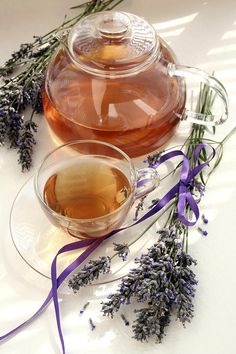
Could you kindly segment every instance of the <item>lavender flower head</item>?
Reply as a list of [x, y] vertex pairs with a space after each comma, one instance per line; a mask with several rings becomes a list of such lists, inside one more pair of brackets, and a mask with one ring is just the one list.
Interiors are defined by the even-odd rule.
[[117, 252], [118, 256], [124, 261], [126, 260], [129, 252], [129, 248], [127, 244], [123, 243], [124, 244], [113, 243], [115, 247], [114, 246], [114, 251]]
[[87, 265], [84, 266], [81, 271], [80, 271], [71, 278], [68, 283], [68, 286], [73, 289], [74, 293], [79, 292], [80, 288], [92, 283], [95, 279], [98, 279], [99, 275], [102, 274], [108, 273], [110, 270], [110, 264], [111, 260], [109, 256], [103, 256], [99, 258], [101, 259], [95, 260], [90, 260]]
[[37, 131], [37, 125], [32, 121], [26, 121], [23, 126], [22, 128], [22, 132], [17, 143], [18, 145], [18, 152], [19, 156], [18, 161], [22, 168], [22, 171], [27, 170], [31, 167], [32, 161], [33, 146], [36, 144], [33, 134], [33, 133]]
[[149, 167], [155, 168], [156, 164], [160, 158], [164, 151], [161, 151], [157, 152], [153, 154], [147, 156], [147, 159], [143, 162], [147, 162]]
[[[0, 145], [6, 144], [11, 148], [16, 148], [19, 156], [18, 161], [22, 168], [22, 171], [27, 170], [31, 167], [32, 163], [33, 147], [36, 143], [34, 136], [37, 130], [37, 124], [32, 120], [34, 112], [38, 113], [42, 113], [42, 102], [41, 91], [43, 79], [43, 73], [35, 73], [34, 77], [26, 86], [23, 79], [21, 83], [19, 74], [19, 79], [15, 78], [9, 79], [4, 79], [4, 84], [0, 88]], [[22, 113], [30, 104], [33, 109], [30, 119], [27, 121]]]

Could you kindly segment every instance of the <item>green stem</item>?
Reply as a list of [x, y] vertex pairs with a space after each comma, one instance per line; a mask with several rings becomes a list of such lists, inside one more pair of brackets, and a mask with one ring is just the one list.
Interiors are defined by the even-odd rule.
[[223, 146], [224, 144], [232, 135], [236, 133], [236, 127], [232, 128], [232, 130], [223, 138], [224, 139], [220, 142]]
[[111, 7], [109, 7], [109, 10], [111, 10], [117, 6], [121, 3], [123, 2], [123, 0], [119, 0]]
[[[218, 143], [218, 145], [215, 150], [216, 150], [216, 151], [220, 149], [220, 148], [223, 149], [224, 144], [229, 140], [232, 135], [236, 133], [236, 127], [232, 128], [230, 132]], [[219, 164], [221, 160], [223, 152], [222, 153], [220, 159], [216, 161], [216, 162], [211, 170], [208, 174], [206, 178], [206, 183], [205, 181], [206, 185], [210, 177], [215, 170], [216, 168]]]
[[[170, 208], [177, 202], [173, 201], [165, 208], [165, 210], [156, 217], [144, 230], [138, 237], [131, 242], [127, 244], [128, 247], [132, 246], [134, 244], [148, 231], [157, 221], [158, 220], [166, 213], [166, 211], [170, 209]], [[117, 253], [113, 254], [110, 258], [112, 259], [118, 255], [118, 251]]]

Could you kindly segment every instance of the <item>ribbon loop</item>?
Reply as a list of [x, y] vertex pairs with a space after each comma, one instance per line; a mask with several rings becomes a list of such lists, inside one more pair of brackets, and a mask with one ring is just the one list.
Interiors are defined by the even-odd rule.
[[[192, 194], [194, 178], [207, 166], [208, 166], [210, 161], [214, 158], [215, 154], [215, 150], [212, 146], [205, 144], [199, 144], [195, 149], [193, 155], [193, 163], [194, 165], [192, 170], [190, 170], [190, 163], [188, 158], [183, 153], [183, 162], [180, 177], [178, 184], [179, 188], [178, 193], [179, 198], [178, 199], [178, 203], [177, 207], [179, 220], [186, 226], [193, 226], [197, 221], [199, 217], [199, 210], [198, 205]], [[212, 154], [204, 163], [197, 165], [198, 158], [201, 151], [207, 147], [210, 147]], [[194, 220], [187, 219], [185, 215], [186, 213], [188, 214], [192, 213], [194, 216]]]

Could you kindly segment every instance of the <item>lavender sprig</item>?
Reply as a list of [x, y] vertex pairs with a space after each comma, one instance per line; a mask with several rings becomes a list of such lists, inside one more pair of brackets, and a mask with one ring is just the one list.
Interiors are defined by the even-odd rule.
[[18, 146], [22, 128], [24, 120], [24, 117], [18, 113], [17, 113], [13, 107], [12, 106], [9, 113], [9, 117], [11, 117], [11, 118], [8, 123], [7, 129], [6, 131], [9, 137], [10, 148], [17, 148]]
[[126, 260], [129, 252], [129, 249], [128, 244], [124, 243], [120, 244], [116, 243], [113, 243], [115, 247], [114, 246], [114, 251], [117, 252], [118, 256], [124, 261]]
[[136, 207], [134, 219], [135, 221], [138, 220], [139, 215], [140, 211], [143, 211], [144, 207], [144, 202], [146, 198], [146, 196], [145, 196], [141, 198], [137, 206]]
[[77, 273], [69, 280], [68, 285], [74, 292], [75, 293], [79, 291], [81, 287], [84, 287], [91, 283], [96, 279], [98, 279], [99, 275], [102, 274], [109, 273], [110, 269], [110, 264], [111, 260], [109, 256], [103, 256], [98, 260], [90, 260], [87, 265], [85, 265], [82, 269], [82, 270]]
[[27, 170], [29, 169], [32, 163], [32, 158], [33, 146], [36, 144], [33, 133], [37, 131], [37, 126], [35, 122], [31, 121], [26, 121], [22, 127], [22, 131], [20, 137], [17, 142], [18, 147], [19, 145], [18, 152], [19, 156], [18, 161], [22, 168], [22, 171]]
[[10, 59], [8, 59], [5, 63], [4, 67], [1, 67], [0, 70], [0, 75], [4, 76], [8, 76], [14, 72], [15, 66], [17, 62], [22, 61], [22, 59], [25, 59], [29, 57], [29, 54], [27, 53], [30, 53], [33, 47], [33, 44], [31, 43], [22, 43], [20, 46], [19, 50], [13, 52]]
[[[33, 121], [34, 113], [42, 113], [42, 105], [41, 92], [44, 75], [36, 66], [34, 72], [34, 77], [28, 77], [24, 72], [13, 78], [4, 79], [4, 85], [1, 86], [0, 91], [0, 144], [2, 145], [6, 144], [11, 148], [16, 148], [19, 155], [18, 161], [23, 171], [27, 170], [31, 167], [32, 163], [33, 147], [36, 143], [34, 136], [37, 130], [36, 125]], [[22, 113], [30, 104], [32, 108], [31, 118], [27, 121]]]

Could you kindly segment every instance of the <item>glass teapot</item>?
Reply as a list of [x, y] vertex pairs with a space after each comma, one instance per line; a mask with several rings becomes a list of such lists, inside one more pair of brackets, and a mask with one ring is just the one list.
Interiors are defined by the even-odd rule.
[[[211, 125], [217, 125], [223, 123], [228, 117], [228, 103], [227, 94], [223, 86], [217, 79], [198, 69], [179, 65], [174, 54], [167, 44], [158, 36], [154, 28], [142, 18], [132, 14], [121, 12], [105, 11], [85, 17], [77, 23], [68, 36], [67, 43], [63, 43], [52, 59], [47, 71], [43, 93], [43, 99], [44, 111], [49, 125], [60, 141], [65, 142], [77, 139], [93, 139], [107, 142], [117, 146], [132, 157], [141, 156], [157, 149], [168, 141], [174, 134], [180, 120], [188, 120], [195, 123]], [[206, 84], [212, 90], [216, 104], [216, 113], [202, 114], [199, 104], [193, 109], [194, 102], [192, 98], [190, 109], [186, 108], [190, 97], [194, 96], [186, 83], [189, 79], [195, 90], [199, 94], [199, 85]]]

